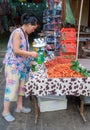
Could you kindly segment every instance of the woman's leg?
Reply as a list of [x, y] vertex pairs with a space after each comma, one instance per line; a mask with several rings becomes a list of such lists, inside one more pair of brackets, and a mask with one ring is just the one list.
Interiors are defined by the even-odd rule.
[[15, 109], [21, 110], [23, 106], [22, 96], [19, 95], [17, 101], [17, 108]]
[[8, 122], [11, 122], [15, 120], [15, 117], [11, 115], [10, 110], [10, 106], [11, 102], [5, 101], [4, 102], [4, 108], [2, 114], [3, 118]]
[[27, 113], [31, 112], [31, 108], [27, 108], [23, 106], [23, 97], [25, 94], [25, 90], [24, 86], [25, 82], [25, 78], [22, 78], [19, 83], [19, 87], [20, 85], [19, 90], [17, 101], [17, 105], [16, 112], [21, 113], [19, 112]]
[[25, 94], [24, 83], [25, 85], [25, 78], [23, 78], [19, 80], [19, 91], [17, 101], [17, 108], [15, 109], [21, 110], [23, 106], [23, 97]]
[[22, 98], [23, 100], [22, 96], [19, 95], [18, 97], [17, 104], [16, 112], [21, 113], [19, 112], [27, 113], [31, 112], [31, 108], [27, 108], [23, 106], [23, 103]]
[[5, 71], [6, 85], [4, 97], [4, 106], [3, 113], [9, 113], [10, 112], [10, 108], [11, 102], [17, 101], [18, 92], [19, 90], [18, 91], [19, 87], [19, 76], [17, 70], [12, 68], [12, 67], [8, 65], [8, 67], [6, 64], [5, 69]]
[[4, 102], [4, 108], [2, 113], [4, 114], [8, 114], [10, 111], [10, 106], [11, 102], [5, 101]]

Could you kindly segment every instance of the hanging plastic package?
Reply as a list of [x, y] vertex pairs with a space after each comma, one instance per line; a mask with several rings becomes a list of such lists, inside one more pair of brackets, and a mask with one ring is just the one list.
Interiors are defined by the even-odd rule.
[[38, 64], [42, 64], [44, 61], [44, 51], [40, 49], [38, 51], [38, 58], [35, 58], [35, 60]]
[[65, 15], [65, 19], [64, 23], [66, 24], [67, 23], [71, 24], [75, 24], [75, 20], [70, 6], [70, 1], [68, 0], [66, 0], [66, 6]]

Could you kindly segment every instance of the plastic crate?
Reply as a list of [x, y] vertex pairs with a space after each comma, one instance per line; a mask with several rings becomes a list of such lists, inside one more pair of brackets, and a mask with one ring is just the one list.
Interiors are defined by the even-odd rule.
[[76, 53], [61, 53], [60, 51], [60, 57], [64, 59], [68, 59], [71, 60], [71, 61], [76, 59]]
[[38, 105], [40, 109], [40, 112], [43, 112], [54, 111], [67, 109], [67, 99], [63, 100], [55, 99], [50, 99], [39, 97], [38, 98]]
[[74, 43], [67, 43], [65, 44], [61, 44], [61, 50], [59, 50], [63, 53], [69, 53], [67, 52], [72, 53], [76, 53], [76, 44]]
[[54, 95], [46, 95], [44, 96], [38, 97], [43, 99], [47, 99], [50, 100], [48, 99], [57, 100], [65, 100], [66, 99], [66, 95], [60, 95], [62, 96]]
[[76, 41], [76, 30], [73, 28], [62, 28], [61, 31], [61, 41]]
[[72, 41], [68, 40], [69, 41], [60, 41], [61, 46], [63, 44], [73, 44], [71, 45], [75, 44], [76, 46], [76, 41]]

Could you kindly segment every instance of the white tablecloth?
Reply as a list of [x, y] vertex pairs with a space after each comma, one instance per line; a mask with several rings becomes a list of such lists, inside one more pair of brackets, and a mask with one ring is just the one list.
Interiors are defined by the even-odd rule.
[[53, 79], [47, 78], [46, 73], [42, 71], [43, 72], [35, 72], [31, 75], [29, 79], [25, 85], [25, 95], [26, 97], [30, 95], [34, 95], [41, 96], [52, 94], [60, 96], [61, 95], [71, 95], [78, 96], [82, 95], [86, 96], [90, 96], [90, 77], [86, 78], [51, 78]]

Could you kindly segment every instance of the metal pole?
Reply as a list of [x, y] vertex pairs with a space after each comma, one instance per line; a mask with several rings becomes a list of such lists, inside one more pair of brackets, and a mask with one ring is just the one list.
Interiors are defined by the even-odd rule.
[[83, 0], [81, 2], [80, 12], [79, 17], [78, 30], [77, 39], [77, 43], [76, 56], [76, 62], [78, 58], [79, 43], [79, 39], [80, 29], [81, 20], [82, 14], [83, 3]]

